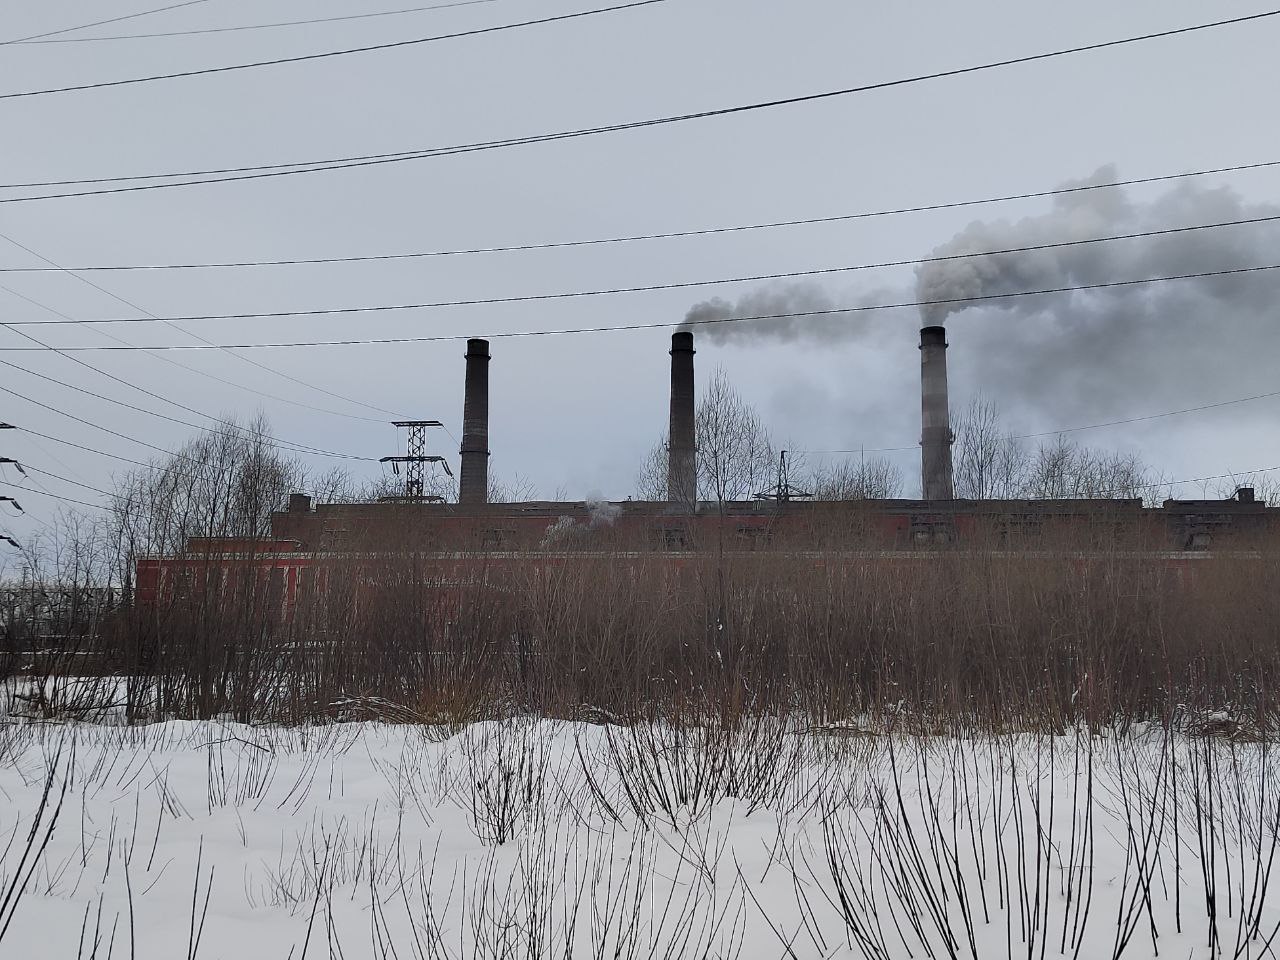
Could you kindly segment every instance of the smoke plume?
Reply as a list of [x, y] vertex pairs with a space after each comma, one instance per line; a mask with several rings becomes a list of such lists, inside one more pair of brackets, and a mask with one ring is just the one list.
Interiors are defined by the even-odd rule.
[[[1257, 224], [1136, 239], [929, 263], [916, 268], [917, 297], [921, 300], [960, 298], [1233, 268], [1265, 262], [1266, 241], [1276, 239], [1273, 224]], [[1187, 181], [1149, 203], [1134, 203], [1122, 189], [1095, 190], [1056, 197], [1050, 212], [1016, 221], [975, 222], [932, 252], [935, 257], [1063, 242], [1276, 215], [1280, 208], [1269, 205], [1249, 205], [1230, 188], [1207, 189], [1194, 181]], [[1096, 319], [1097, 308], [1122, 302], [1128, 307], [1156, 300], [1168, 304], [1207, 300], [1252, 307], [1259, 285], [1206, 278], [1150, 288], [1113, 288], [1111, 292], [1064, 293], [1051, 299], [1021, 298], [983, 307], [1018, 316], [1046, 316], [1059, 321]], [[953, 314], [972, 308], [964, 304], [939, 304], [922, 308], [925, 323], [942, 323]], [[1074, 186], [1116, 179], [1117, 171], [1108, 165], [1085, 180], [1063, 185]]]
[[[828, 342], [851, 338], [872, 327], [951, 323], [953, 377], [963, 389], [1005, 398], [1057, 425], [1086, 413], [1105, 413], [1227, 397], [1275, 382], [1274, 344], [1280, 318], [1280, 271], [1221, 276], [908, 309], [779, 318], [730, 323], [696, 323], [728, 317], [759, 317], [897, 302], [951, 300], [1280, 263], [1280, 223], [1258, 223], [991, 256], [984, 252], [1278, 215], [1280, 205], [1248, 202], [1232, 188], [1209, 186], [1190, 178], [1156, 196], [1140, 197], [1116, 187], [1058, 195], [1045, 213], [1020, 219], [975, 221], [933, 251], [933, 255], [979, 254], [962, 259], [930, 262], [915, 269], [915, 295], [891, 288], [833, 297], [818, 283], [781, 284], [748, 293], [734, 304], [718, 298], [694, 305], [685, 318], [700, 337], [711, 342], [809, 339]], [[1115, 180], [1118, 172], [1108, 165], [1068, 187]], [[903, 356], [904, 376], [914, 360]]]
[[[870, 290], [835, 300], [820, 284], [812, 281], [773, 284], [748, 292], [734, 302], [718, 297], [697, 303], [687, 311], [681, 330], [692, 330], [696, 336], [714, 343], [740, 342], [758, 340], [794, 341], [802, 338], [826, 340], [855, 336], [863, 326], [860, 314], [839, 308], [881, 302], [889, 293], [879, 290]], [[732, 318], [734, 322], [720, 322]]]
[[[968, 380], [1061, 412], [1102, 412], [1228, 396], [1274, 379], [1274, 358], [1263, 345], [1273, 342], [1280, 299], [1280, 271], [1201, 278], [1005, 299], [977, 304], [937, 304], [921, 309], [924, 324], [952, 323], [957, 366], [970, 370]], [[1280, 224], [1271, 222], [924, 264], [915, 271], [917, 300], [941, 300], [1225, 270], [1280, 262]], [[978, 252], [1280, 215], [1280, 206], [1247, 203], [1235, 190], [1187, 181], [1144, 203], [1115, 188], [1060, 195], [1047, 213], [1014, 221], [974, 222], [933, 252], [937, 255]], [[1115, 179], [1118, 172], [1106, 166], [1083, 183]]]
[[596, 494], [592, 494], [582, 504], [588, 516], [587, 522], [579, 523], [572, 516], [562, 515], [546, 528], [541, 544], [545, 547], [563, 543], [584, 536], [590, 531], [611, 527], [623, 511], [619, 504], [606, 501]]

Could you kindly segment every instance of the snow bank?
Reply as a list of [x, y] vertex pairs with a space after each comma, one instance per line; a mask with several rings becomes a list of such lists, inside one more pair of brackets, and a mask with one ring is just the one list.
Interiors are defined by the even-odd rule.
[[1280, 898], [1269, 884], [1280, 817], [1280, 783], [1270, 745], [1201, 738], [1065, 736], [967, 740], [841, 736], [761, 722], [742, 730], [598, 726], [515, 719], [449, 730], [353, 723], [290, 729], [179, 721], [142, 727], [0, 723], [0, 956], [505, 958], [560, 957], [945, 957], [1269, 956], [1280, 915]]

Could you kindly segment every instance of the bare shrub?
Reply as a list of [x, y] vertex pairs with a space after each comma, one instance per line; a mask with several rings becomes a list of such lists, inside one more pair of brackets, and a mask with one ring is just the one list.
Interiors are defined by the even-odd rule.
[[545, 738], [546, 730], [538, 724], [518, 719], [469, 726], [458, 739], [465, 766], [465, 780], [454, 787], [476, 835], [487, 844], [504, 845], [522, 830], [536, 827], [547, 812], [549, 752]]
[[814, 499], [836, 501], [888, 499], [900, 496], [903, 485], [902, 472], [896, 465], [884, 458], [874, 457], [870, 460], [860, 459], [857, 463], [849, 462], [825, 465], [813, 471], [805, 482]]
[[[665, 517], [641, 530], [603, 522], [500, 545], [446, 540], [443, 523], [410, 506], [388, 519], [390, 531], [310, 556], [294, 597], [284, 591], [286, 571], [260, 536], [296, 475], [258, 424], [229, 426], [185, 448], [180, 458], [126, 484], [107, 524], [70, 523], [3, 597], [8, 623], [36, 621], [17, 608], [60, 596], [57, 655], [37, 656], [36, 640], [8, 631], [6, 708], [43, 719], [231, 718], [245, 723], [356, 720], [430, 724], [448, 733], [479, 720], [535, 715], [626, 722], [657, 719], [738, 726], [751, 718], [802, 717], [805, 724], [862, 723], [876, 730], [1051, 729], [1222, 711], [1253, 734], [1275, 730], [1280, 556], [1263, 542], [1190, 560], [1163, 555], [1164, 541], [1123, 511], [1101, 504], [1084, 519], [1010, 515], [951, 543], [901, 550], [870, 503], [820, 502], [788, 528], [763, 509], [734, 524], [734, 517]], [[1141, 464], [1087, 458], [1059, 443], [1028, 466], [1048, 488], [1081, 496], [1142, 478]], [[145, 551], [168, 551], [195, 537], [150, 606], [136, 603], [133, 564]], [[973, 483], [984, 489], [1001, 482], [994, 418], [979, 410]], [[720, 483], [748, 484], [754, 453], [768, 442], [757, 435], [726, 449]], [[853, 496], [894, 479], [872, 463], [870, 473], [833, 476], [829, 496]], [[753, 435], [759, 420], [735, 415], [733, 398], [720, 389], [731, 421]], [[98, 590], [117, 591], [105, 612], [87, 602]]]

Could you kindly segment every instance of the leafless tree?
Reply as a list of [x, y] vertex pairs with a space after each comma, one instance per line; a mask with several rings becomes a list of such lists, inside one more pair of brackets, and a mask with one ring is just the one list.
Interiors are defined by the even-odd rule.
[[662, 437], [650, 450], [642, 462], [635, 481], [637, 499], [656, 502], [665, 501], [668, 495], [668, 438], [665, 432]]
[[[775, 449], [769, 433], [756, 411], [734, 388], [724, 370], [720, 369], [715, 374], [695, 413], [696, 447], [699, 498], [719, 503], [752, 498], [755, 494], [775, 486], [778, 466]], [[638, 499], [660, 501], [667, 500], [668, 439], [666, 434], [649, 450], [639, 468], [635, 482]]]
[[832, 501], [894, 498], [900, 494], [903, 481], [901, 470], [886, 458], [873, 458], [869, 460], [824, 465], [815, 470], [805, 482], [814, 499]]
[[979, 397], [972, 402], [957, 423], [954, 453], [955, 494], [962, 499], [1007, 499], [1021, 496], [1027, 484], [1031, 458], [1019, 441], [1004, 431], [999, 411], [994, 402]]
[[314, 474], [304, 470], [299, 474], [300, 490], [310, 493], [317, 503], [349, 502], [358, 498], [361, 486], [346, 469], [336, 466], [324, 471]]
[[775, 451], [769, 434], [755, 410], [733, 387], [724, 369], [718, 369], [698, 407], [695, 420], [700, 496], [720, 503], [748, 499], [769, 485], [777, 470]]
[[505, 481], [490, 472], [488, 490], [488, 502], [495, 503], [505, 503], [524, 502], [534, 500], [537, 495], [537, 489], [530, 479], [518, 473], [509, 481]]
[[1059, 435], [1052, 442], [1040, 445], [1033, 456], [1026, 486], [1026, 495], [1034, 498], [1057, 499], [1129, 498], [1146, 499], [1159, 485], [1150, 479], [1150, 470], [1137, 455], [1107, 452], [1083, 447]]
[[1280, 482], [1274, 474], [1262, 473], [1235, 474], [1224, 480], [1219, 480], [1214, 487], [1206, 490], [1206, 496], [1212, 496], [1223, 499], [1234, 497], [1240, 488], [1249, 488], [1253, 490], [1255, 499], [1259, 502], [1275, 506], [1280, 504]]
[[100, 686], [96, 681], [68, 682], [59, 676], [83, 671], [84, 656], [92, 653], [93, 643], [108, 624], [121, 599], [103, 517], [65, 509], [43, 524], [41, 531], [28, 537], [21, 552], [22, 564], [17, 576], [10, 576], [0, 567], [0, 681], [18, 667], [31, 679], [30, 694], [22, 697], [24, 711], [47, 719], [66, 712], [75, 689]]
[[269, 423], [261, 416], [245, 424], [229, 419], [184, 444], [170, 457], [154, 462], [149, 468], [126, 475], [118, 484], [112, 503], [116, 539], [128, 556], [144, 552], [173, 552], [183, 549], [188, 537], [261, 537], [270, 531], [270, 514], [286, 502], [288, 494], [304, 486], [305, 475], [299, 464], [273, 447]]
[[1084, 446], [1060, 435], [1031, 449], [1004, 428], [1000, 411], [994, 402], [980, 397], [972, 402], [956, 426], [955, 477], [957, 497], [976, 499], [1072, 499], [1123, 498], [1160, 499], [1160, 482], [1138, 455], [1103, 450]]

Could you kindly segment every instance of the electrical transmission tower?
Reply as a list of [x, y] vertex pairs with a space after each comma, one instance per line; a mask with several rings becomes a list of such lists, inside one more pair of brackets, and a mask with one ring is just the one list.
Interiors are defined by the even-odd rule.
[[811, 498], [812, 494], [795, 487], [790, 483], [787, 456], [787, 451], [783, 450], [780, 454], [776, 486], [756, 494], [754, 499], [761, 500], [773, 500], [781, 503], [788, 502], [794, 499]]
[[427, 429], [431, 427], [443, 427], [442, 422], [433, 420], [415, 420], [411, 421], [394, 421], [393, 426], [407, 430], [406, 455], [382, 457], [380, 463], [391, 463], [394, 472], [399, 475], [404, 464], [404, 492], [402, 498], [382, 498], [416, 501], [443, 502], [445, 498], [440, 495], [425, 495], [425, 466], [429, 463], [440, 463], [448, 477], [453, 476], [446, 460], [443, 456], [427, 454]]

